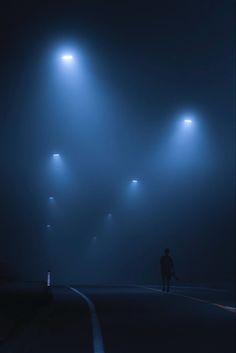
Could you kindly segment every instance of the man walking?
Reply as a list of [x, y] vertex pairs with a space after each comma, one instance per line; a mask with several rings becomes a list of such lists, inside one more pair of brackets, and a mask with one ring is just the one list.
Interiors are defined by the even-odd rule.
[[160, 260], [160, 264], [162, 281], [162, 290], [165, 291], [165, 289], [168, 293], [170, 289], [170, 283], [171, 277], [174, 272], [174, 264], [171, 256], [170, 255], [170, 249], [168, 248], [165, 249], [165, 254], [161, 256]]

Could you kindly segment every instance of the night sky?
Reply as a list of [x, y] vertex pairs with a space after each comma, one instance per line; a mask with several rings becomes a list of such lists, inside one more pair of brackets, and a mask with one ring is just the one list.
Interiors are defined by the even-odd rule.
[[[1, 221], [0, 262], [4, 263], [10, 273], [20, 279], [41, 280], [49, 268], [57, 282], [90, 283], [154, 283], [160, 281], [159, 259], [165, 248], [170, 246], [178, 275], [183, 282], [226, 282], [234, 279], [235, 241], [234, 233], [235, 161], [234, 34], [233, 1], [124, 1], [82, 1], [8, 2], [1, 7], [1, 55], [0, 59], [1, 95], [1, 180]], [[74, 53], [76, 60], [74, 67], [65, 67], [59, 58], [64, 50]], [[183, 129], [183, 118], [191, 116], [193, 123], [190, 129]], [[53, 152], [62, 155], [58, 165], [54, 165]]]

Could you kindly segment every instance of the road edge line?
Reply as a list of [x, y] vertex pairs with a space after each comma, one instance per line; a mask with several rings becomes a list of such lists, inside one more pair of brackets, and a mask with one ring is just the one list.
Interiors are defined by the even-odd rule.
[[[194, 297], [181, 294], [172, 293], [168, 293], [168, 295], [183, 297], [191, 300], [207, 304], [214, 306], [227, 311], [229, 312], [236, 313], [236, 308], [227, 306], [212, 302], [202, 299]], [[139, 287], [156, 292], [157, 293], [162, 293], [162, 291], [157, 289], [145, 286], [139, 286]], [[164, 292], [163, 294], [165, 294]]]
[[75, 288], [73, 287], [69, 287], [71, 290], [83, 298], [86, 302], [88, 306], [90, 311], [92, 328], [93, 340], [93, 352], [96, 353], [105, 353], [104, 348], [102, 333], [101, 327], [99, 321], [96, 311], [95, 306], [91, 299]]

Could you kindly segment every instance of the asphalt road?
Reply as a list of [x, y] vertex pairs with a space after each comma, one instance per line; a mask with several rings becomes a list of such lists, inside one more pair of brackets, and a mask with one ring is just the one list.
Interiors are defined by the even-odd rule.
[[103, 287], [72, 287], [56, 287], [52, 289], [53, 299], [41, 308], [35, 317], [9, 340], [0, 347], [1, 351], [5, 353], [178, 353], [235, 353], [235, 307], [234, 294], [223, 290], [212, 290], [201, 288], [173, 288], [171, 294], [162, 293], [157, 286]]

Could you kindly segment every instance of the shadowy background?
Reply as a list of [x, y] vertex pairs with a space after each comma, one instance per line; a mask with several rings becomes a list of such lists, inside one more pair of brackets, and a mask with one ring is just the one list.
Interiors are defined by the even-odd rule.
[[[159, 282], [159, 258], [166, 246], [171, 248], [178, 275], [182, 281], [211, 283], [234, 281], [235, 242], [234, 233], [235, 160], [234, 51], [233, 1], [166, 1], [136, 2], [92, 1], [7, 2], [1, 8], [1, 55], [0, 59], [1, 93], [1, 181], [1, 200], [0, 277], [8, 275], [27, 280], [42, 280], [50, 268], [54, 281], [58, 283], [124, 283]], [[76, 57], [76, 67], [67, 70], [59, 59], [66, 49]], [[189, 130], [183, 129], [182, 121], [189, 113], [194, 122]], [[61, 153], [60, 165], [55, 165], [52, 153]], [[138, 180], [137, 186], [132, 183], [133, 178]]]

